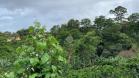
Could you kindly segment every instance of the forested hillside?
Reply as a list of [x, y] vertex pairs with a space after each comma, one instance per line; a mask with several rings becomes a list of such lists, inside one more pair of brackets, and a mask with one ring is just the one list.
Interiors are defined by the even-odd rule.
[[114, 17], [98, 16], [93, 20], [86, 18], [79, 20], [75, 18], [70, 20], [66, 23], [60, 25], [56, 25], [52, 27], [50, 31], [46, 31], [45, 27], [40, 24], [39, 22], [35, 22], [33, 26], [31, 26], [27, 29], [22, 29], [14, 33], [10, 32], [1, 32], [0, 35], [0, 78], [139, 78], [139, 13], [128, 14], [126, 7], [118, 6], [108, 12]]

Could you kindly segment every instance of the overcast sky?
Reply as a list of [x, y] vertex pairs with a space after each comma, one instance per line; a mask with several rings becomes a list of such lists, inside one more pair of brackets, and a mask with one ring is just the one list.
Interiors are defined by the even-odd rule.
[[32, 25], [35, 20], [37, 20], [41, 22], [42, 24], [46, 26], [47, 30], [49, 30], [53, 25], [57, 24], [61, 24], [67, 22], [67, 20], [72, 19], [70, 18], [80, 19], [85, 18], [89, 18], [93, 19], [97, 16], [102, 15], [109, 16], [109, 10], [115, 8], [115, 7], [120, 5], [126, 7], [128, 10], [129, 15], [130, 13], [139, 12], [139, 0], [0, 0], [0, 31], [9, 31], [14, 32], [22, 28], [26, 28], [31, 25]]

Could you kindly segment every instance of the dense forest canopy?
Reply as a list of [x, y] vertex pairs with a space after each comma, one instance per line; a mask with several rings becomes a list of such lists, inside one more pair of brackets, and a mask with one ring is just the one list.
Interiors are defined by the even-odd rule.
[[134, 13], [128, 16], [125, 15], [128, 13], [126, 8], [121, 6], [117, 6], [117, 7], [109, 11], [109, 13], [114, 15], [114, 18], [108, 18], [102, 15], [97, 17], [93, 20], [86, 18], [80, 20], [74, 19], [70, 19], [67, 23], [53, 26], [49, 32], [46, 31], [45, 27], [41, 26], [40, 22], [35, 22], [33, 26], [31, 26], [27, 29], [23, 29], [19, 30], [15, 33], [7, 32], [0, 32], [0, 78], [139, 78], [139, 40], [139, 13]]

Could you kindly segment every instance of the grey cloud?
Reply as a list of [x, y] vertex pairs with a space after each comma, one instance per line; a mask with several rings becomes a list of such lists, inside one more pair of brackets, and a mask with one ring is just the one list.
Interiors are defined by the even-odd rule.
[[109, 16], [109, 10], [114, 8], [119, 5], [121, 5], [129, 9], [129, 13], [138, 12], [139, 10], [139, 4], [138, 6], [139, 1], [137, 0], [0, 0], [0, 31], [7, 31], [5, 30], [11, 31], [15, 31], [21, 28], [26, 28], [33, 23], [34, 20], [39, 20], [42, 24], [46, 24], [47, 25], [47, 29], [49, 29], [55, 24], [59, 24], [64, 23], [71, 18], [75, 18], [79, 19], [86, 18], [90, 18], [92, 19], [96, 17], [94, 16], [104, 15]]

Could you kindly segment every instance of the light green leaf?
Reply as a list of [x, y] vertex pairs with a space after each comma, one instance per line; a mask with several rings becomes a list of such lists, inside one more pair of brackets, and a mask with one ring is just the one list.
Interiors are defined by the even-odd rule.
[[19, 74], [24, 72], [26, 70], [23, 68], [19, 68], [21, 69], [18, 69], [17, 73]]
[[36, 65], [39, 61], [39, 59], [37, 58], [32, 58], [31, 57], [30, 62], [33, 66]]
[[37, 50], [41, 50], [40, 51], [44, 50], [47, 46], [46, 47], [46, 42], [36, 42], [36, 46]]
[[37, 74], [32, 74], [34, 75], [30, 75], [29, 78], [36, 78]]
[[57, 67], [53, 65], [52, 66], [52, 70], [55, 72], [57, 69]]
[[10, 72], [10, 73], [5, 76], [8, 78], [15, 78], [14, 72]]
[[50, 72], [49, 74], [48, 72], [46, 75], [45, 73], [45, 78], [50, 78], [51, 76]]
[[45, 53], [42, 57], [41, 60], [42, 64], [46, 63], [49, 59], [51, 57], [47, 54], [49, 53]]
[[66, 63], [66, 59], [64, 57], [60, 56], [59, 55], [58, 60]]

